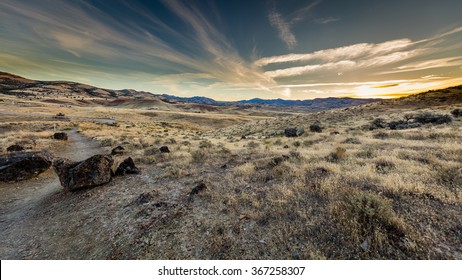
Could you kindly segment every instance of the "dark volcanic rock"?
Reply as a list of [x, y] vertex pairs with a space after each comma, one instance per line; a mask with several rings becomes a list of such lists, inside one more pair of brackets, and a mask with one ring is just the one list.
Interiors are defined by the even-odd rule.
[[83, 161], [77, 162], [72, 162], [66, 159], [60, 159], [53, 162], [53, 167], [58, 175], [62, 186], [66, 189], [71, 191], [83, 188], [86, 188], [100, 185], [110, 182], [112, 173], [111, 167], [113, 163], [113, 158], [109, 155], [95, 155]]
[[159, 148], [160, 152], [163, 153], [170, 153], [170, 151], [168, 147], [167, 146], [163, 146]]
[[54, 133], [53, 138], [53, 139], [60, 140], [68, 140], [68, 136], [67, 133], [61, 132], [56, 132], [58, 133]]
[[12, 152], [23, 151], [25, 148], [23, 146], [15, 144], [16, 145], [12, 145], [8, 147], [7, 148], [7, 152]]
[[190, 194], [189, 194], [190, 196], [195, 195], [207, 189], [207, 188], [205, 184], [205, 183], [202, 182], [200, 183], [195, 187], [191, 190]]
[[130, 157], [128, 157], [120, 164], [115, 173], [116, 176], [122, 176], [126, 174], [139, 174], [140, 172], [140, 170], [136, 167], [132, 158]]
[[300, 136], [304, 134], [304, 129], [302, 128], [286, 128], [284, 131], [284, 135], [287, 137], [296, 137]]
[[116, 147], [111, 150], [111, 155], [119, 155], [124, 153], [125, 149], [121, 146], [120, 145]]
[[51, 166], [52, 162], [50, 154], [46, 152], [21, 152], [23, 153], [18, 153], [6, 155], [0, 155], [0, 181], [6, 182], [23, 180], [31, 178], [47, 170]]

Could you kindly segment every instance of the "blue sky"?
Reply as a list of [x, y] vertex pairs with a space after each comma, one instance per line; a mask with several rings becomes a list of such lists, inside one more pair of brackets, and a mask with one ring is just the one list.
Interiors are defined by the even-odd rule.
[[384, 1], [368, 0], [264, 1], [260, 0], [234, 1], [103, 1], [1, 0], [0, 5], [0, 70], [40, 80], [70, 80], [113, 89], [129, 88], [185, 96], [206, 96], [221, 100], [234, 100], [258, 97], [263, 98], [308, 99], [331, 96], [374, 97], [392, 97], [430, 89], [462, 84], [462, 0], [444, 0], [436, 1], [418, 0]]

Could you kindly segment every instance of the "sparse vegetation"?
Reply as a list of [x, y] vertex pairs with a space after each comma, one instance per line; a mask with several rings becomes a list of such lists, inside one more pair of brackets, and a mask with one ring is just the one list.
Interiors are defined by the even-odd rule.
[[[413, 97], [381, 102], [353, 108], [278, 117], [257, 111], [240, 111], [234, 117], [226, 107], [223, 112], [201, 113], [201, 119], [189, 112], [140, 110], [127, 108], [83, 107], [67, 108], [15, 107], [11, 115], [0, 120], [0, 146], [3, 154], [10, 145], [21, 144], [27, 151], [48, 149], [57, 154], [69, 144], [51, 140], [54, 130], [78, 132], [105, 153], [120, 144], [141, 169], [141, 174], [114, 180], [107, 185], [71, 194], [57, 192], [48, 197], [53, 203], [42, 203], [30, 223], [30, 228], [41, 233], [40, 237], [29, 237], [35, 245], [28, 249], [22, 239], [18, 242], [28, 258], [92, 257], [97, 258], [188, 259], [461, 259], [460, 231], [462, 204], [461, 188], [462, 138], [459, 116], [454, 109], [461, 102], [446, 104], [438, 101], [434, 107], [420, 104], [432, 104], [424, 95], [422, 103]], [[0, 188], [5, 194], [1, 202], [6, 205], [28, 185], [16, 184]], [[286, 128], [305, 128], [309, 125], [310, 132], [289, 139], [282, 134]], [[49, 119], [32, 120], [28, 114], [34, 111], [50, 115]], [[100, 121], [109, 115], [116, 117], [118, 126], [110, 126]], [[47, 182], [54, 174], [50, 171], [30, 183]], [[71, 253], [60, 239], [54, 240], [57, 231], [73, 249]], [[71, 120], [55, 119], [54, 115], [61, 111]], [[81, 236], [102, 236], [102, 238], [83, 242]], [[168, 146], [169, 153], [161, 153], [161, 146]], [[198, 186], [204, 186], [199, 193], [191, 191]], [[12, 109], [0, 104], [3, 111], [8, 112]], [[63, 223], [70, 231], [60, 231]], [[114, 156], [119, 163], [125, 157]]]

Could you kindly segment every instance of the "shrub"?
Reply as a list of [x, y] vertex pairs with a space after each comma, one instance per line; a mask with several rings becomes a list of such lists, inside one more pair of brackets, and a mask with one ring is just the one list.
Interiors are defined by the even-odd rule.
[[451, 113], [454, 117], [461, 117], [462, 115], [462, 109], [457, 108], [457, 109], [452, 110]]
[[361, 141], [357, 138], [351, 137], [346, 139], [341, 143], [350, 144], [361, 144]]
[[385, 139], [389, 138], [389, 134], [385, 132], [380, 132], [375, 134], [374, 133], [373, 138], [378, 139]]
[[439, 184], [447, 188], [453, 192], [457, 195], [458, 192], [462, 190], [462, 167], [460, 166], [453, 166], [451, 167], [441, 167], [437, 169], [437, 172], [436, 179]]
[[212, 147], [213, 145], [211, 141], [207, 140], [202, 140], [199, 144], [199, 148], [203, 149], [206, 148], [207, 148], [207, 149]]
[[385, 128], [387, 127], [387, 123], [381, 118], [378, 118], [374, 119], [371, 123], [370, 129], [372, 130], [374, 129]]
[[378, 173], [385, 174], [394, 169], [395, 168], [395, 164], [392, 162], [385, 160], [380, 160], [375, 163], [376, 172]]
[[345, 158], [346, 158], [346, 149], [342, 147], [338, 147], [331, 153], [330, 153], [327, 159], [327, 160], [335, 162], [339, 161]]
[[389, 201], [384, 199], [379, 196], [372, 193], [364, 192], [358, 192], [351, 194], [346, 194], [337, 202], [330, 206], [330, 211], [332, 218], [343, 232], [347, 234], [356, 242], [361, 244], [362, 249], [369, 251], [376, 252], [384, 247], [387, 243], [398, 243], [405, 237], [406, 231], [404, 224], [397, 216], [393, 210]]
[[198, 150], [192, 151], [191, 154], [193, 162], [202, 162], [206, 159], [207, 155], [208, 154], [204, 151], [200, 149]]
[[448, 123], [452, 122], [452, 118], [448, 115], [433, 114], [428, 112], [424, 112], [426, 113], [422, 113], [415, 116], [414, 119], [416, 122], [424, 124], [428, 123], [437, 124], [441, 124]]
[[310, 127], [309, 127], [311, 132], [319, 133], [323, 132], [322, 131], [321, 123], [318, 121], [316, 121], [316, 122], [310, 125]]
[[251, 141], [247, 143], [247, 147], [252, 150], [257, 148], [261, 145], [259, 143], [254, 141]]

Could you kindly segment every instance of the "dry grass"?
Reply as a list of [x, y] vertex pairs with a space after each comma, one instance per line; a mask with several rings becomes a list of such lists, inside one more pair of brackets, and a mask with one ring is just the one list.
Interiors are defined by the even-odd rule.
[[[369, 130], [370, 121], [379, 118], [389, 121], [422, 111], [394, 101], [389, 104], [371, 104], [348, 110], [342, 109], [283, 118], [260, 120], [216, 130], [218, 118], [209, 114], [204, 118], [215, 118], [198, 124], [196, 117], [189, 123], [185, 113], [175, 121], [166, 121], [155, 115], [142, 113], [132, 110], [111, 111], [118, 121], [116, 126], [90, 121], [78, 123], [80, 133], [97, 140], [104, 146], [123, 145], [143, 170], [136, 187], [123, 197], [136, 201], [140, 194], [156, 189], [156, 195], [151, 197], [151, 204], [132, 204], [123, 210], [126, 224], [137, 224], [138, 231], [131, 240], [120, 248], [122, 258], [217, 259], [448, 259], [461, 258], [462, 190], [462, 123], [459, 119], [440, 125], [426, 124], [418, 128], [393, 131], [386, 128]], [[305, 127], [305, 135], [294, 139], [282, 137], [283, 130], [288, 127]], [[437, 114], [447, 114], [458, 105], [440, 106], [424, 109]], [[318, 120], [322, 122], [322, 132], [310, 132], [309, 125]], [[189, 193], [200, 181], [208, 187], [194, 196]], [[159, 146], [167, 145], [171, 152], [167, 154], [159, 153]], [[19, 140], [11, 134], [7, 134], [8, 144]]]

